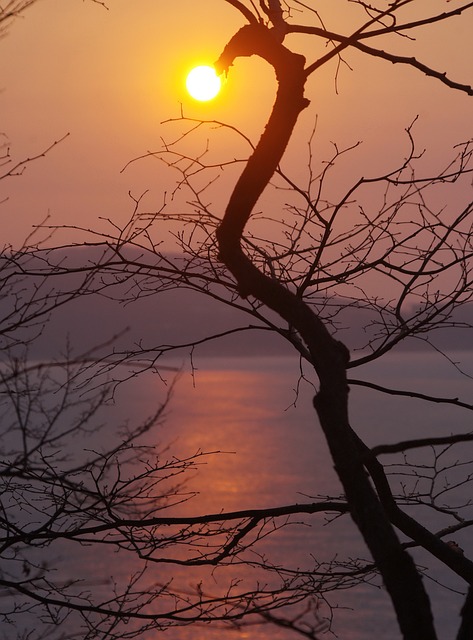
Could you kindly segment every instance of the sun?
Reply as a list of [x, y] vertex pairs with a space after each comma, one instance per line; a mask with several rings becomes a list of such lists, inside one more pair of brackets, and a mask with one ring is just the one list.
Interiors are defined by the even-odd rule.
[[189, 72], [186, 81], [186, 86], [187, 90], [192, 97], [199, 101], [208, 101], [214, 98], [219, 92], [221, 88], [221, 80], [212, 66], [202, 65], [194, 68]]

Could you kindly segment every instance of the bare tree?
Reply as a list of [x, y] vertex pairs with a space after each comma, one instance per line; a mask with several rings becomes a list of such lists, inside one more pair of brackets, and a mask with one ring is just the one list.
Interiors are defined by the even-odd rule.
[[[240, 12], [247, 23], [230, 40], [215, 64], [219, 71], [229, 73], [239, 57], [256, 55], [266, 60], [276, 71], [278, 93], [267, 125], [257, 145], [229, 124], [188, 120], [184, 115], [169, 125], [182, 127], [178, 136], [151, 155], [179, 172], [175, 197], [158, 212], [143, 212], [141, 199], [136, 197], [128, 225], [93, 234], [89, 241], [99, 257], [92, 264], [73, 266], [64, 259], [64, 250], [24, 252], [35, 264], [21, 267], [22, 276], [64, 283], [54, 289], [57, 304], [81, 294], [105, 294], [125, 303], [179, 289], [189, 288], [235, 309], [251, 320], [225, 332], [270, 331], [292, 346], [304, 372], [312, 369], [316, 379], [315, 410], [345, 494], [277, 508], [181, 517], [164, 513], [181, 499], [181, 488], [171, 481], [194, 464], [202, 452], [189, 459], [149, 459], [143, 449], [129, 447], [160, 418], [162, 410], [128, 433], [117, 447], [89, 455], [82, 461], [63, 457], [72, 432], [86, 433], [109, 390], [93, 383], [97, 372], [112, 374], [111, 386], [116, 389], [118, 364], [139, 360], [141, 370], [159, 369], [162, 355], [184, 348], [194, 353], [201, 343], [221, 337], [221, 333], [177, 344], [154, 343], [113, 351], [84, 365], [84, 358], [64, 367], [59, 381], [36, 370], [33, 385], [25, 362], [20, 376], [8, 369], [3, 378], [6, 400], [14, 410], [4, 450], [4, 493], [2, 550], [14, 568], [4, 572], [0, 583], [7, 591], [9, 606], [4, 618], [13, 621], [18, 613], [30, 612], [60, 632], [66, 621], [85, 638], [134, 637], [171, 626], [204, 623], [239, 625], [259, 619], [308, 638], [319, 638], [326, 628], [318, 606], [330, 591], [355, 586], [378, 573], [391, 598], [403, 639], [437, 639], [430, 602], [423, 581], [424, 570], [415, 563], [410, 549], [419, 547], [464, 581], [466, 594], [457, 639], [464, 640], [473, 634], [473, 564], [449, 539], [457, 531], [471, 527], [468, 503], [446, 506], [433, 485], [446, 477], [445, 490], [471, 482], [471, 457], [466, 449], [460, 470], [452, 451], [457, 444], [472, 441], [472, 435], [453, 432], [434, 437], [426, 426], [415, 439], [369, 449], [350, 420], [349, 388], [363, 385], [379, 393], [402, 395], [451, 406], [452, 411], [472, 411], [472, 403], [358, 379], [350, 371], [377, 360], [401, 345], [419, 340], [439, 350], [435, 337], [442, 328], [472, 330], [457, 312], [472, 301], [471, 259], [472, 255], [471, 139], [458, 144], [442, 170], [425, 175], [415, 141], [415, 122], [405, 129], [406, 153], [393, 168], [354, 181], [334, 197], [326, 186], [332, 169], [354, 149], [339, 149], [317, 170], [315, 140], [312, 136], [306, 184], [298, 184], [280, 165], [300, 113], [311, 104], [304, 94], [307, 79], [334, 58], [343, 63], [352, 50], [414, 69], [451, 90], [473, 95], [472, 87], [414, 57], [396, 53], [397, 38], [471, 14], [473, 3], [464, 2], [438, 9], [418, 8], [412, 0], [368, 4], [355, 0], [359, 21], [349, 34], [325, 29], [322, 13], [300, 2], [226, 0]], [[373, 558], [298, 569], [271, 562], [263, 545], [294, 517], [320, 513], [350, 515]], [[136, 575], [107, 586], [55, 578], [30, 555], [34, 548], [63, 544], [90, 545], [136, 556]], [[222, 216], [207, 197], [216, 176], [241, 164], [233, 158], [213, 160], [207, 150], [197, 157], [185, 150], [189, 138], [215, 127], [249, 145], [249, 154]], [[170, 574], [157, 583], [152, 567], [185, 567], [191, 576], [219, 568], [229, 576], [222, 591], [209, 594], [200, 584], [186, 591], [173, 585]], [[67, 396], [58, 411], [44, 400], [51, 390], [65, 394], [71, 380], [76, 391], [91, 385], [98, 392], [60, 434], [51, 429], [68, 405], [76, 409], [82, 401]], [[327, 44], [326, 54], [310, 61], [283, 45], [288, 34], [304, 34]], [[271, 188], [270, 206], [282, 203], [284, 217], [263, 214], [272, 224], [266, 238], [254, 221], [255, 204]], [[426, 507], [449, 518], [449, 525], [433, 532], [412, 516], [411, 505]], [[177, 227], [178, 256], [159, 251], [159, 229], [173, 222]], [[18, 400], [21, 396], [29, 410], [47, 417], [43, 431], [26, 425]], [[364, 341], [352, 344], [343, 331], [356, 317], [364, 327]], [[428, 469], [408, 456], [411, 452], [428, 447], [434, 453]], [[390, 295], [369, 295], [369, 278], [375, 273]], [[33, 511], [39, 493], [41, 510], [30, 524], [18, 510]], [[314, 23], [298, 22], [299, 10]], [[352, 223], [348, 228], [342, 217], [348, 209]], [[381, 456], [396, 456], [385, 468]], [[180, 210], [179, 195], [191, 206]], [[374, 194], [371, 203], [364, 196], [368, 188]], [[460, 190], [467, 198], [452, 197]]]
[[30, 7], [35, 4], [36, 0], [9, 0], [0, 7], [0, 36], [4, 36], [7, 32], [14, 20], [19, 17]]

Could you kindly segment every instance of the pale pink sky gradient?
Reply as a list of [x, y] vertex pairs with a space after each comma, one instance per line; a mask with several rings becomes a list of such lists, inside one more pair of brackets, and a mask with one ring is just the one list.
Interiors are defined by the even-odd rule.
[[[94, 3], [80, 0], [41, 0], [14, 24], [8, 37], [0, 41], [0, 94], [1, 132], [8, 136], [14, 162], [36, 154], [69, 132], [69, 137], [44, 158], [28, 166], [23, 176], [2, 181], [0, 199], [9, 198], [1, 205], [2, 243], [18, 244], [48, 213], [55, 224], [97, 227], [99, 217], [111, 218], [120, 225], [132, 211], [128, 191], [139, 197], [147, 188], [146, 203], [148, 210], [160, 209], [163, 191], [172, 189], [173, 176], [154, 160], [135, 163], [120, 173], [129, 160], [161, 147], [161, 136], [173, 138], [173, 130], [160, 122], [179, 115], [181, 102], [187, 116], [224, 120], [241, 128], [256, 142], [274, 101], [275, 82], [271, 71], [260, 59], [242, 59], [233, 67], [220, 98], [205, 105], [196, 103], [185, 94], [185, 72], [196, 63], [214, 61], [231, 35], [244, 23], [239, 13], [222, 0], [175, 0], [168, 2], [153, 0], [109, 0], [109, 12]], [[376, 60], [365, 60], [356, 52], [345, 56], [354, 71], [342, 66], [335, 93], [334, 62], [308, 80], [307, 93], [312, 105], [302, 115], [288, 154], [287, 165], [297, 177], [298, 165], [304, 166], [307, 137], [318, 117], [317, 150], [321, 160], [327, 157], [331, 140], [342, 147], [363, 139], [364, 145], [344, 163], [340, 182], [394, 166], [407, 151], [404, 129], [419, 115], [415, 130], [421, 144], [429, 149], [426, 160], [432, 168], [439, 168], [453, 145], [472, 136], [473, 99], [413, 70]], [[473, 83], [472, 52], [473, 11], [452, 21], [448, 31], [438, 26], [426, 27], [416, 44], [399, 38], [399, 53], [424, 53], [424, 59], [460, 82]], [[324, 0], [316, 5], [331, 28], [339, 32], [350, 27], [349, 3]], [[325, 45], [305, 36], [290, 36], [285, 43], [313, 60]], [[432, 8], [445, 6], [444, 0], [430, 0], [417, 4]], [[237, 152], [228, 147], [228, 155], [234, 158]], [[301, 14], [298, 21], [309, 21]]]

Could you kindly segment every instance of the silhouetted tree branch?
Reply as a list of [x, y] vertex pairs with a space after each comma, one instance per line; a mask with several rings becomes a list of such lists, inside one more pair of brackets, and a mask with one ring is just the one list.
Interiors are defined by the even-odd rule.
[[[177, 625], [222, 623], [239, 628], [256, 623], [272, 624], [299, 636], [316, 639], [328, 628], [330, 616], [320, 610], [328, 593], [366, 583], [380, 574], [393, 603], [404, 639], [436, 639], [430, 604], [421, 578], [430, 569], [415, 566], [410, 550], [421, 548], [464, 581], [468, 589], [458, 639], [471, 636], [473, 563], [446, 537], [472, 526], [468, 498], [456, 502], [451, 495], [472, 483], [471, 456], [466, 450], [459, 463], [454, 446], [472, 440], [449, 423], [443, 436], [432, 433], [428, 424], [411, 438], [367, 447], [350, 422], [349, 388], [365, 386], [380, 394], [403, 396], [471, 412], [472, 403], [440, 394], [393, 389], [382, 381], [347, 378], [347, 371], [381, 359], [401, 345], [416, 340], [435, 347], [435, 335], [441, 328], [471, 330], [471, 324], [455, 314], [473, 301], [471, 267], [472, 202], [448, 197], [444, 208], [437, 194], [471, 189], [472, 141], [460, 143], [440, 170], [426, 174], [415, 141], [414, 122], [405, 130], [406, 152], [402, 159], [388, 158], [374, 176], [356, 177], [334, 195], [327, 186], [339, 162], [357, 149], [357, 143], [342, 149], [335, 145], [332, 157], [318, 164], [315, 131], [310, 135], [307, 177], [298, 180], [283, 169], [282, 158], [300, 115], [310, 104], [304, 93], [309, 78], [332, 59], [347, 61], [351, 51], [407, 66], [471, 96], [471, 88], [404, 50], [402, 38], [466, 14], [473, 8], [470, 2], [419, 16], [413, 0], [380, 3], [350, 2], [360, 12], [349, 34], [327, 29], [319, 11], [300, 2], [226, 0], [248, 22], [228, 41], [215, 66], [227, 74], [240, 56], [260, 56], [274, 69], [279, 89], [267, 126], [257, 144], [231, 124], [180, 117], [167, 123], [182, 130], [161, 148], [136, 160], [158, 159], [177, 172], [177, 185], [158, 211], [146, 211], [142, 197], [131, 196], [131, 218], [120, 227], [110, 214], [107, 231], [87, 229], [87, 261], [79, 260], [75, 244], [46, 248], [41, 239], [53, 239], [56, 228], [45, 222], [19, 249], [3, 248], [0, 265], [1, 347], [0, 403], [2, 410], [0, 532], [2, 618], [14, 630], [19, 621], [32, 631], [37, 620], [46, 626], [46, 637], [59, 637], [69, 627], [85, 638], [146, 638]], [[156, 444], [155, 427], [162, 423], [171, 394], [142, 422], [114, 422], [105, 411], [123, 386], [149, 370], [159, 374], [163, 355], [185, 352], [193, 356], [209, 341], [250, 331], [276, 334], [299, 358], [301, 381], [313, 371], [314, 405], [345, 495], [307, 497], [303, 502], [275, 507], [188, 515], [193, 493], [189, 475], [209, 453], [198, 450], [186, 458]], [[40, 337], [61, 310], [82, 300], [106, 299], [124, 306], [148, 299], [154, 301], [174, 290], [195, 292], [239, 314], [231, 327], [169, 342], [160, 335], [123, 346], [118, 335], [79, 354], [69, 348], [58, 359], [32, 361], [31, 353]], [[339, 557], [324, 561], [313, 554], [306, 567], [273, 560], [266, 544], [286, 528], [312, 522], [316, 541], [317, 513], [332, 521], [351, 515], [372, 557], [368, 560]], [[206, 144], [201, 154], [186, 150], [185, 143], [211, 128], [235, 141], [247, 154], [214, 157]], [[207, 194], [217, 177], [244, 165], [222, 216]], [[305, 34], [327, 45], [325, 54], [309, 62], [283, 44], [287, 35]], [[97, 552], [115, 559], [115, 578], [95, 581], [85, 574], [86, 561]], [[47, 548], [77, 561], [76, 570], [65, 576], [40, 555]], [[4, 178], [17, 175], [34, 157], [12, 165], [8, 149], [1, 160]], [[161, 251], [161, 229], [174, 225], [177, 253]], [[443, 516], [448, 525], [425, 525], [416, 508]], [[387, 295], [368, 294], [367, 281], [375, 273]], [[210, 594], [201, 577], [220, 572], [226, 572]], [[362, 337], [347, 335], [354, 318], [361, 318]], [[133, 575], [120, 574], [122, 559], [133, 558]], [[186, 569], [186, 589], [168, 569]], [[419, 448], [428, 448], [432, 458], [412, 459]], [[269, 223], [267, 237], [254, 224], [255, 218]], [[298, 24], [298, 9], [315, 24]], [[368, 188], [374, 195], [371, 204], [363, 196]], [[177, 205], [181, 193], [187, 209]]]

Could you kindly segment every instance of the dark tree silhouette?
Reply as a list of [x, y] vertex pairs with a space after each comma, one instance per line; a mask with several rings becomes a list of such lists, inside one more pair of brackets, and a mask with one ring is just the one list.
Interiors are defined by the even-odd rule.
[[[349, 35], [326, 30], [316, 9], [299, 2], [225, 0], [239, 11], [247, 23], [230, 39], [215, 64], [220, 72], [229, 73], [239, 57], [259, 55], [275, 69], [278, 93], [265, 130], [256, 145], [229, 125], [178, 118], [185, 131], [153, 155], [180, 172], [176, 194], [184, 193], [192, 209], [173, 213], [174, 202], [155, 213], [144, 212], [137, 197], [129, 223], [119, 230], [112, 222], [110, 232], [87, 232], [96, 259], [74, 267], [64, 256], [65, 247], [47, 250], [36, 244], [3, 255], [4, 292], [21, 291], [4, 322], [12, 356], [2, 378], [4, 397], [13, 410], [3, 449], [2, 477], [7, 498], [2, 513], [2, 552], [12, 567], [2, 573], [0, 583], [8, 596], [7, 622], [27, 611], [51, 626], [80, 625], [86, 638], [143, 637], [173, 625], [210, 622], [239, 625], [256, 618], [308, 638], [320, 638], [326, 626], [315, 603], [331, 590], [357, 585], [378, 572], [392, 601], [404, 639], [434, 640], [437, 636], [422, 571], [414, 562], [410, 548], [422, 548], [465, 582], [466, 593], [457, 640], [471, 637], [473, 614], [473, 563], [448, 539], [454, 532], [472, 526], [460, 508], [446, 507], [415, 483], [396, 496], [380, 456], [399, 453], [407, 469], [407, 451], [431, 446], [437, 459], [456, 444], [471, 442], [471, 434], [424, 435], [391, 445], [366, 446], [350, 422], [349, 388], [362, 384], [381, 393], [403, 395], [470, 411], [473, 406], [463, 400], [394, 389], [348, 376], [351, 370], [383, 357], [400, 344], [416, 339], [435, 346], [435, 332], [442, 328], [461, 328], [455, 312], [472, 301], [471, 254], [472, 201], [453, 201], [448, 211], [427, 202], [429, 190], [465, 188], [471, 193], [471, 140], [458, 145], [444, 169], [431, 176], [417, 176], [419, 161], [412, 124], [405, 132], [410, 151], [395, 170], [356, 180], [332, 202], [324, 192], [328, 173], [348, 150], [336, 151], [317, 177], [311, 174], [308, 187], [299, 186], [281, 169], [281, 160], [301, 112], [311, 104], [305, 95], [306, 79], [327, 63], [353, 50], [416, 70], [451, 90], [473, 95], [472, 88], [416, 58], [395, 53], [397, 37], [471, 14], [473, 2], [416, 10], [413, 0], [378, 3], [353, 2], [362, 18]], [[248, 329], [273, 332], [293, 347], [296, 357], [314, 370], [318, 385], [313, 404], [345, 495], [275, 508], [181, 517], [165, 513], [181, 501], [181, 486], [173, 480], [196, 463], [203, 452], [185, 460], [168, 457], [138, 443], [162, 415], [163, 407], [134, 429], [125, 429], [117, 444], [77, 460], [64, 455], [73, 432], [87, 436], [102, 401], [139, 371], [119, 377], [118, 365], [139, 361], [140, 370], [159, 369], [161, 355], [184, 348], [194, 353], [203, 342]], [[102, 295], [127, 303], [183, 288], [190, 289], [250, 316], [252, 322], [197, 340], [95, 351], [34, 369], [33, 379], [26, 352], [18, 359], [19, 331], [30, 328], [48, 313], [81, 296]], [[259, 546], [295, 515], [322, 513], [351, 515], [373, 560], [296, 570], [272, 563]], [[62, 544], [108, 548], [136, 556], [137, 572], [127, 583], [95, 586], [57, 580], [30, 555], [32, 549]], [[192, 156], [182, 148], [187, 139], [210, 124], [249, 143], [250, 154], [230, 196], [223, 217], [214, 212], [205, 195], [213, 174], [238, 165], [238, 160], [207, 162], [206, 155]], [[253, 582], [230, 580], [225, 593], [207, 594], [200, 585], [186, 593], [174, 588], [171, 581], [152, 580], [154, 566], [186, 566], [189, 571], [228, 567], [230, 575], [240, 563], [251, 571]], [[255, 206], [277, 176], [276, 194], [283, 188], [299, 200], [282, 222], [267, 216], [281, 232], [275, 241], [258, 237], [250, 227]], [[306, 34], [327, 44], [327, 53], [311, 62], [283, 44], [289, 34]], [[367, 318], [365, 342], [354, 349], [348, 340], [341, 341], [338, 329], [347, 311]], [[426, 505], [451, 517], [451, 524], [438, 532], [429, 531], [405, 506]], [[180, 255], [161, 252], [154, 228], [175, 221]], [[392, 299], [364, 295], [364, 280], [376, 271], [388, 287], [394, 284]], [[363, 208], [361, 192], [368, 186], [383, 194], [374, 213]], [[339, 223], [341, 212], [359, 197], [360, 203], [349, 230]], [[34, 509], [37, 495], [44, 516], [31, 523], [23, 521], [20, 508]], [[43, 430], [19, 417], [37, 413], [47, 417]], [[303, 8], [316, 25], [297, 24], [297, 9]], [[70, 408], [80, 417], [64, 424], [57, 418]], [[46, 400], [58, 392], [64, 394], [59, 406]], [[455, 462], [449, 461], [441, 471], [455, 473]], [[468, 470], [455, 486], [471, 481]], [[432, 284], [442, 275], [450, 276], [437, 287]], [[383, 35], [383, 49], [371, 44]], [[432, 465], [432, 486], [440, 471]], [[99, 382], [97, 375], [108, 376], [108, 386]], [[24, 295], [33, 282], [35, 295]], [[29, 410], [19, 410], [19, 396]]]
[[[230, 41], [216, 65], [219, 72], [227, 71], [237, 57], [257, 54], [264, 58], [274, 67], [278, 83], [278, 95], [267, 126], [234, 189], [217, 234], [220, 257], [235, 277], [241, 297], [251, 295], [276, 312], [296, 331], [307, 348], [320, 383], [314, 404], [348, 502], [352, 516], [368, 546], [394, 604], [402, 632], [406, 639], [436, 638], [429, 602], [420, 577], [412, 560], [399, 542], [389, 521], [389, 516], [399, 528], [416, 539], [423, 539], [425, 545], [448, 565], [457, 570], [472, 584], [473, 564], [459, 555], [397, 509], [393, 502], [383, 469], [352, 430], [348, 418], [348, 386], [346, 373], [349, 356], [348, 348], [332, 338], [322, 321], [299, 296], [260, 271], [245, 254], [241, 247], [242, 233], [256, 203], [277, 168], [291, 135], [299, 113], [309, 105], [304, 96], [304, 86], [307, 75], [304, 58], [291, 52], [280, 43], [278, 35], [261, 24], [254, 23], [242, 28]], [[374, 481], [378, 496], [370, 484], [366, 470]], [[278, 27], [283, 23], [281, 11]]]

